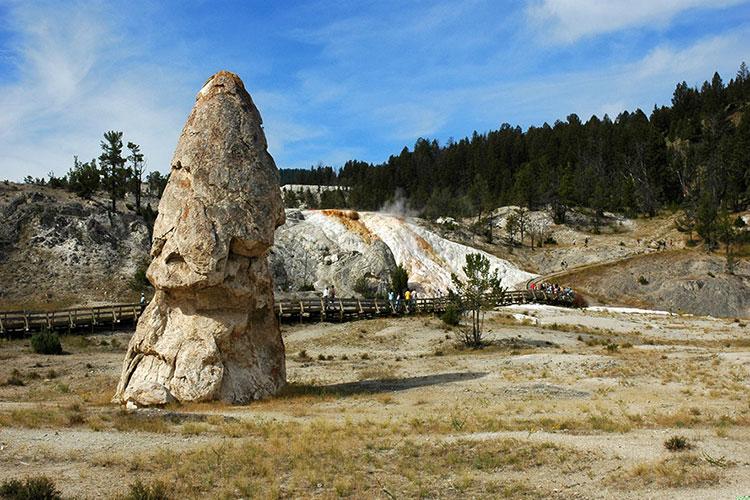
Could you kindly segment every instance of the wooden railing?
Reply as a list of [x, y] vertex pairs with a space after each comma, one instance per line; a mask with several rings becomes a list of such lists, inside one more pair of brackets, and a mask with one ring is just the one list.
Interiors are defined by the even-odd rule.
[[[280, 321], [301, 321], [305, 319], [317, 319], [321, 321], [348, 321], [353, 319], [408, 314], [439, 314], [445, 311], [450, 302], [447, 297], [418, 298], [414, 301], [390, 301], [383, 299], [361, 299], [352, 297], [327, 299], [317, 298], [305, 298], [297, 300], [285, 299], [277, 299], [274, 306], [275, 312]], [[38, 331], [44, 328], [70, 331], [98, 327], [114, 327], [120, 324], [135, 323], [142, 312], [139, 303], [130, 303], [81, 308], [73, 308], [54, 311], [22, 311], [0, 312], [0, 334], [20, 333]], [[487, 298], [489, 303], [495, 306], [502, 306], [514, 304], [535, 303], [572, 306], [572, 297], [547, 294], [541, 291], [523, 290], [521, 291], [507, 291]]]
[[[287, 320], [313, 318], [329, 321], [345, 321], [357, 318], [397, 315], [409, 313], [424, 314], [438, 314], [445, 311], [450, 301], [447, 297], [417, 298], [410, 302], [379, 299], [338, 298], [331, 299], [313, 298], [296, 300], [284, 299], [278, 299], [275, 304], [276, 314], [282, 321]], [[488, 296], [487, 301], [495, 307], [516, 304], [537, 303], [566, 306], [572, 306], [572, 297], [560, 295], [554, 295], [532, 290], [523, 290], [519, 291], [509, 291], [493, 296]]]
[[74, 308], [52, 311], [24, 311], [0, 312], [0, 333], [5, 334], [13, 332], [24, 332], [37, 331], [44, 328], [76, 330], [87, 327], [108, 326], [114, 326], [120, 323], [135, 322], [141, 313], [141, 306], [137, 303], [130, 304], [118, 304], [81, 308]]

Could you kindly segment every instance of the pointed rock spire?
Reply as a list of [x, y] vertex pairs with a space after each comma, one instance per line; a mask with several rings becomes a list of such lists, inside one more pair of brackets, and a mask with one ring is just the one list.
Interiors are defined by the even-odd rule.
[[218, 399], [229, 402], [241, 403], [275, 394], [285, 383], [284, 348], [275, 314], [272, 282], [266, 254], [273, 243], [275, 229], [285, 221], [276, 165], [268, 152], [260, 115], [239, 77], [227, 71], [221, 71], [209, 79], [200, 91], [177, 144], [168, 183], [159, 205], [159, 214], [155, 223], [148, 278], [157, 292], [141, 316], [124, 361], [121, 377], [113, 401], [143, 405], [163, 404], [172, 401], [204, 401]]

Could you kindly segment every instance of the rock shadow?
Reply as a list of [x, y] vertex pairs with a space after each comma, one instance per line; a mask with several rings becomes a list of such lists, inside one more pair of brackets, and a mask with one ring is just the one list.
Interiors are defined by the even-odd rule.
[[416, 388], [479, 379], [489, 374], [486, 372], [453, 372], [440, 374], [403, 378], [390, 378], [366, 380], [338, 384], [324, 385], [288, 384], [279, 396], [286, 397], [319, 396], [335, 396], [339, 397], [362, 394], [372, 394], [401, 391]]
[[520, 338], [505, 338], [493, 341], [487, 344], [491, 347], [508, 348], [512, 349], [527, 348], [556, 348], [560, 346], [552, 341], [543, 340]]

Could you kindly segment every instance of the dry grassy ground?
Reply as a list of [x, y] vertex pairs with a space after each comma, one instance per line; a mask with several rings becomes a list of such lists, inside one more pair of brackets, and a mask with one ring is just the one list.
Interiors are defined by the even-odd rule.
[[[364, 497], [369, 498], [433, 497], [626, 498], [731, 498], [750, 494], [750, 391], [750, 328], [742, 323], [694, 317], [571, 311], [553, 308], [507, 308], [486, 318], [490, 347], [477, 351], [457, 348], [458, 333], [432, 318], [381, 319], [344, 324], [300, 325], [285, 330], [289, 387], [281, 397], [240, 407], [212, 404], [187, 405], [128, 413], [109, 405], [128, 337], [125, 333], [62, 338], [67, 356], [31, 355], [27, 341], [2, 341], [0, 354], [0, 480], [44, 473], [54, 479], [65, 495], [96, 498], [124, 495], [135, 480], [162, 481], [176, 498]], [[668, 451], [663, 442], [675, 435], [686, 436], [690, 450]]]

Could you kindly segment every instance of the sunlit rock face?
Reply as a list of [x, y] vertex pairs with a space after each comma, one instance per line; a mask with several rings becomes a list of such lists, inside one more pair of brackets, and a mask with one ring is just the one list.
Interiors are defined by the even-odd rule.
[[146, 275], [157, 291], [142, 315], [128, 349], [114, 400], [119, 403], [133, 402], [138, 405], [164, 404], [170, 402], [221, 400], [233, 403], [241, 403], [275, 394], [285, 383], [284, 347], [273, 308], [273, 286], [267, 258], [268, 249], [273, 245], [274, 231], [285, 219], [275, 162], [268, 152], [260, 115], [239, 76], [223, 70], [209, 79], [197, 96], [195, 105], [182, 131], [173, 159], [169, 182], [159, 205], [159, 215], [155, 223], [151, 253], [153, 260]]

